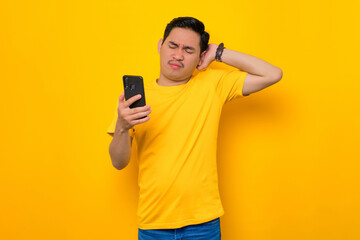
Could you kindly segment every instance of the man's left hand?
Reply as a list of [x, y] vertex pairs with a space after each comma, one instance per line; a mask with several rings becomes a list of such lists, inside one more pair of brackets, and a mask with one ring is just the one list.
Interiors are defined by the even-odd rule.
[[198, 64], [197, 68], [199, 71], [206, 68], [207, 67], [212, 63], [215, 59], [216, 52], [218, 45], [214, 44], [209, 44], [208, 47], [208, 49], [201, 54], [199, 65]]

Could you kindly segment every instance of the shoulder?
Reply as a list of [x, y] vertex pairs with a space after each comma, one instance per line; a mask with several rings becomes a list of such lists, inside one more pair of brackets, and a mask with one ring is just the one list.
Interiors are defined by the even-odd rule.
[[216, 69], [214, 69], [209, 67], [205, 69], [198, 72], [196, 76], [200, 78], [213, 75], [214, 74], [216, 74]]
[[211, 81], [211, 80], [219, 78], [224, 70], [214, 69], [209, 67], [201, 71], [197, 72], [197, 73], [194, 77], [195, 80], [196, 78], [198, 82], [205, 81]]
[[236, 69], [223, 69], [209, 68], [209, 67], [204, 70], [200, 71], [196, 76], [196, 77], [198, 80], [198, 82], [204, 82], [202, 81], [210, 82], [214, 83], [216, 85], [223, 80], [237, 75], [241, 73], [242, 72]]
[[200, 78], [210, 78], [217, 79], [221, 78], [226, 75], [232, 73], [240, 73], [241, 71], [237, 69], [223, 69], [211, 68], [209, 67], [204, 70], [200, 71], [197, 76]]

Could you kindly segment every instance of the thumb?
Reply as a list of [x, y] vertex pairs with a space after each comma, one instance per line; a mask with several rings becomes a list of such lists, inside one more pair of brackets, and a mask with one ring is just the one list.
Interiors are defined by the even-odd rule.
[[122, 93], [119, 97], [119, 103], [124, 102], [125, 96], [124, 97], [124, 92], [122, 92]]

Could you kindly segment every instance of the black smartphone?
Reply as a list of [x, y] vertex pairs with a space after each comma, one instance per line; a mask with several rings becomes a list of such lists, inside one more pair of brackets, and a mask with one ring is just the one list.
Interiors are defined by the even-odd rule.
[[137, 76], [125, 75], [123, 77], [123, 81], [125, 96], [125, 100], [127, 100], [132, 97], [138, 94], [141, 94], [141, 98], [130, 105], [130, 108], [140, 107], [146, 105], [144, 88], [143, 79], [141, 76]]

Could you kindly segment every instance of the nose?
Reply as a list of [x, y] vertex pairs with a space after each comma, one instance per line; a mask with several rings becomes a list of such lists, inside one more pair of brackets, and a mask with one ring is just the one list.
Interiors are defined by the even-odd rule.
[[173, 54], [173, 58], [179, 61], [182, 61], [184, 59], [184, 55], [183, 54], [182, 49], [179, 48], [175, 50]]

